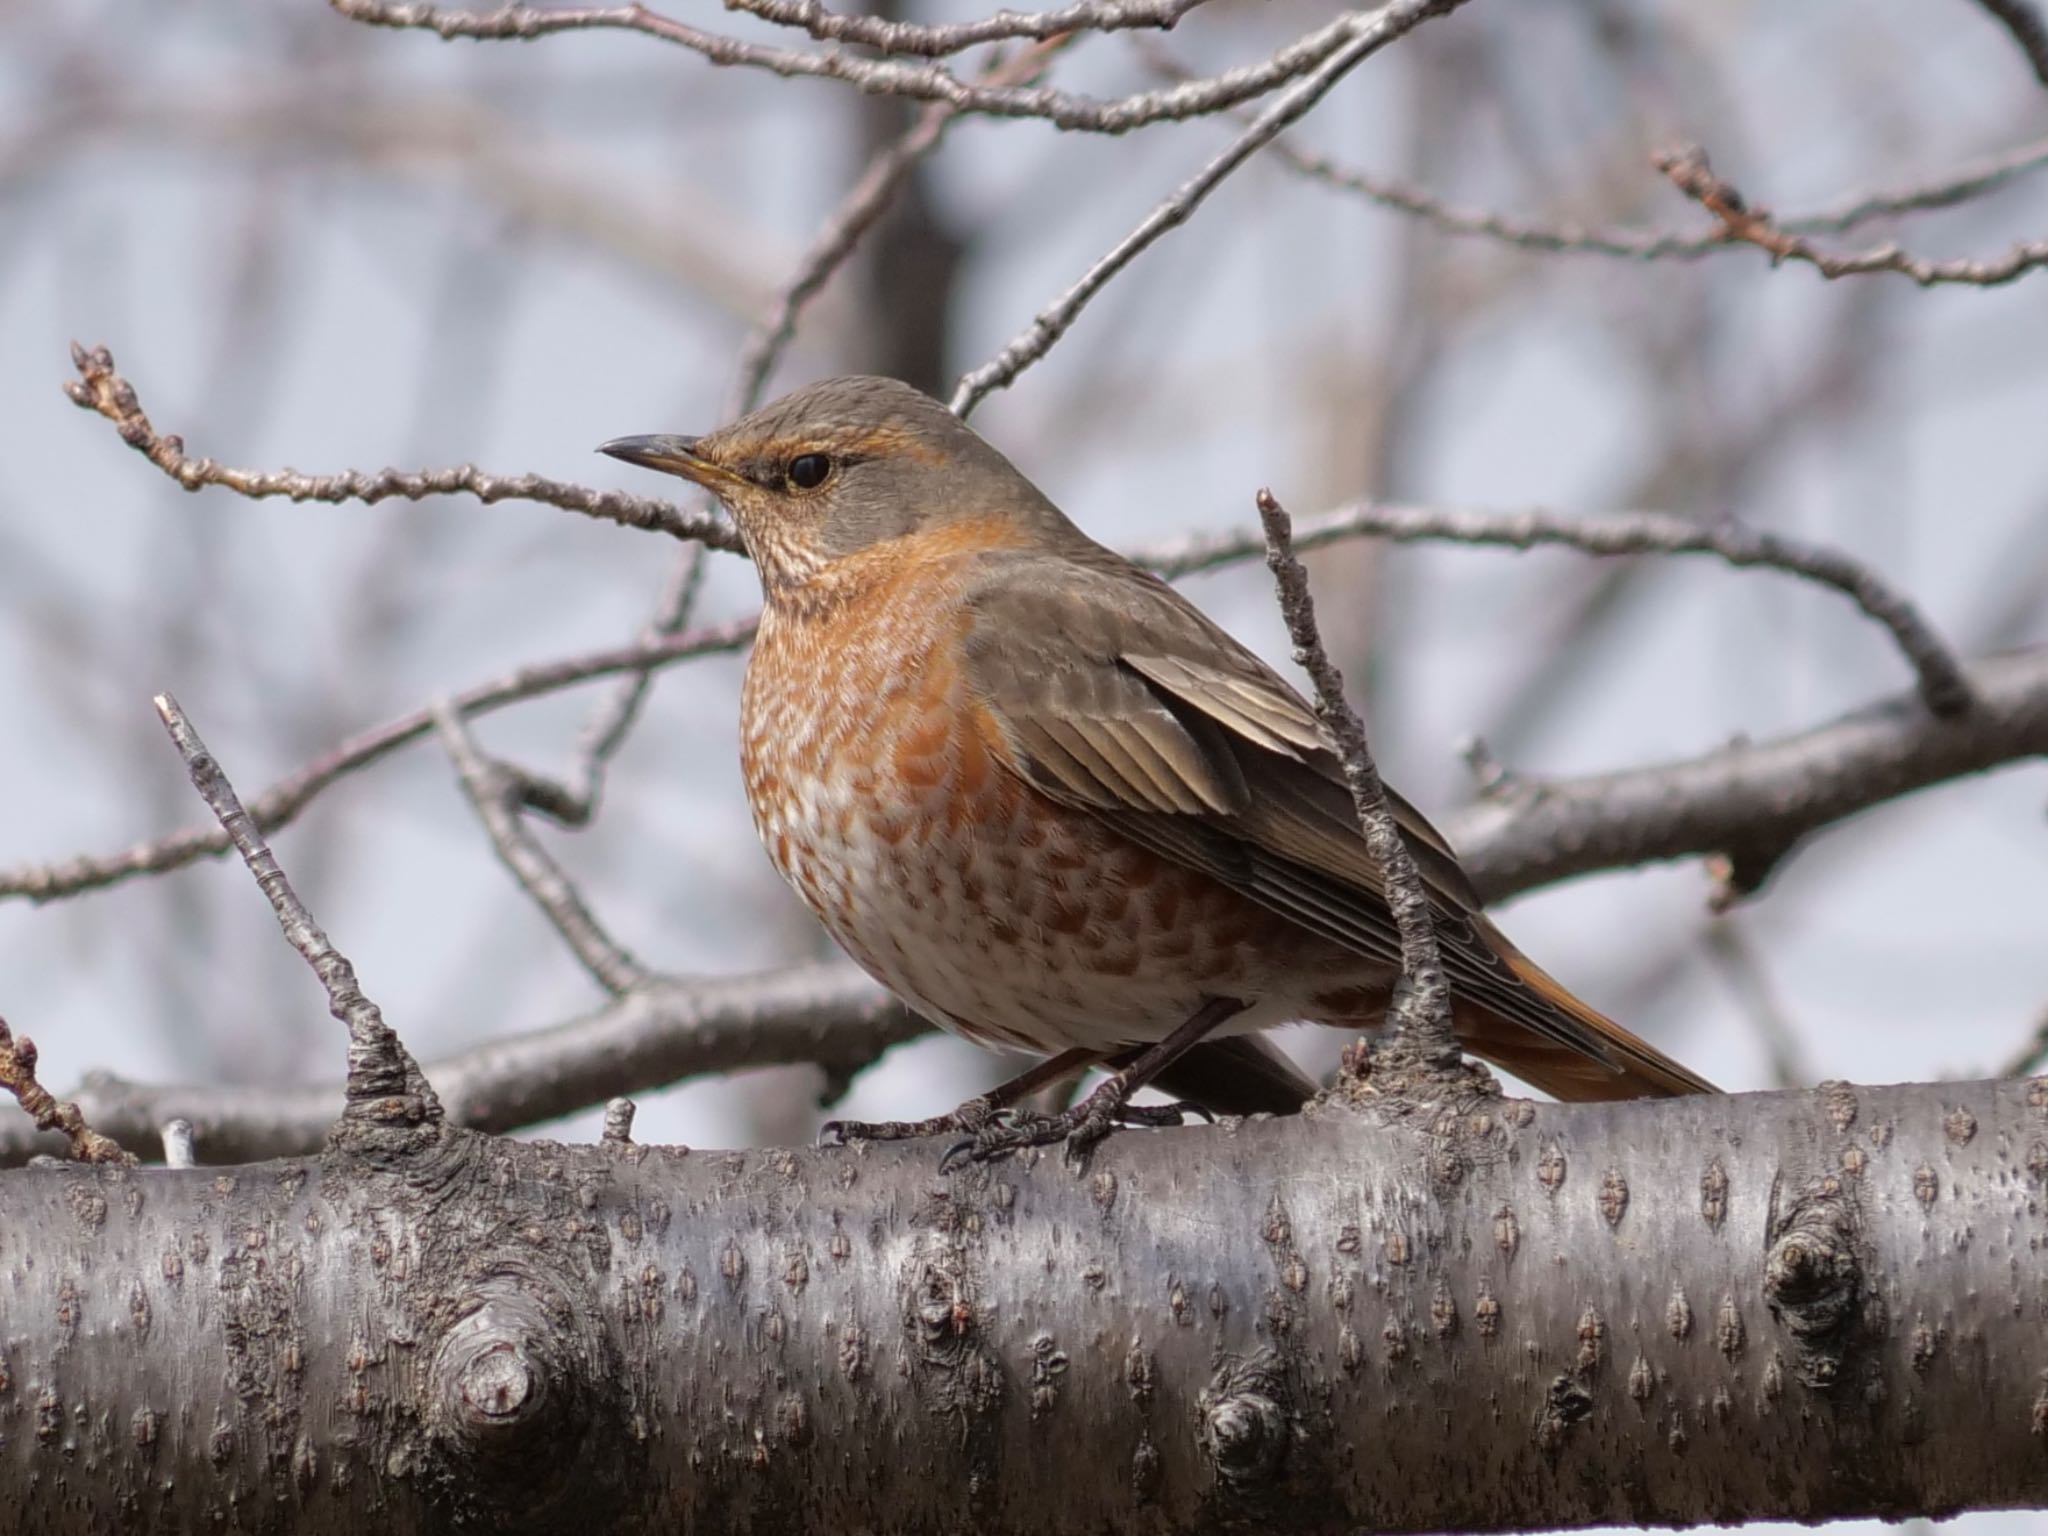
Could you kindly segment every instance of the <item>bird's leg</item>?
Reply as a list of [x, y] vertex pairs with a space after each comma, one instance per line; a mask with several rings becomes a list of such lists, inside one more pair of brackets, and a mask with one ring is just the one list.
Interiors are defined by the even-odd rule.
[[889, 1122], [827, 1121], [819, 1132], [819, 1142], [844, 1145], [857, 1141], [890, 1141], [959, 1133], [978, 1134], [999, 1111], [1042, 1089], [1079, 1074], [1103, 1059], [1101, 1052], [1078, 1048], [1047, 1058], [983, 1094], [966, 1101], [947, 1114], [917, 1121]]
[[947, 1149], [942, 1168], [962, 1156], [979, 1162], [1024, 1147], [1066, 1142], [1072, 1152], [1082, 1153], [1108, 1135], [1119, 1124], [1168, 1125], [1181, 1123], [1183, 1106], [1130, 1106], [1128, 1099], [1248, 1004], [1232, 998], [1210, 998], [1166, 1038], [1142, 1050], [1075, 1106], [1057, 1115], [1029, 1115], [1018, 1112], [991, 1114], [969, 1139]]

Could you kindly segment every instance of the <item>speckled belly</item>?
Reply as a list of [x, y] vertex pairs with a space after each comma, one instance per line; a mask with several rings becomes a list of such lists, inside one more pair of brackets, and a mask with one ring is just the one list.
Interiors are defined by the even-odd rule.
[[826, 651], [795, 627], [770, 624], [750, 665], [743, 708], [743, 768], [757, 828], [773, 862], [849, 954], [920, 1013], [973, 1039], [1042, 1052], [1139, 1044], [1163, 1037], [1213, 994], [1268, 1001], [1242, 1021], [1251, 1027], [1294, 1015], [1282, 997], [1334, 958], [1316, 941], [1205, 876], [1145, 852], [1088, 813], [1060, 806], [1026, 784], [1008, 765], [1005, 746], [933, 633], [869, 635]]

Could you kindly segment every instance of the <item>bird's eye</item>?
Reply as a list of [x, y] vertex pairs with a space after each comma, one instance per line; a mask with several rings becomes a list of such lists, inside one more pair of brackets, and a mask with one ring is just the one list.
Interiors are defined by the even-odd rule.
[[828, 455], [820, 453], [806, 453], [791, 459], [786, 472], [789, 485], [801, 490], [812, 490], [823, 484], [832, 472], [832, 462]]

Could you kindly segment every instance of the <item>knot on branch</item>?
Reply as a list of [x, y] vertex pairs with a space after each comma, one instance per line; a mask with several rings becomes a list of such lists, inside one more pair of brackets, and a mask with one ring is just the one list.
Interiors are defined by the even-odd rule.
[[1284, 1465], [1292, 1433], [1288, 1391], [1276, 1357], [1266, 1354], [1251, 1360], [1225, 1360], [1199, 1398], [1199, 1444], [1223, 1483], [1242, 1494], [1275, 1481]]
[[1809, 1386], [1825, 1390], [1837, 1383], [1862, 1314], [1865, 1283], [1855, 1240], [1860, 1225], [1840, 1179], [1830, 1176], [1815, 1182], [1782, 1213], [1778, 1207], [1778, 1190], [1773, 1190], [1769, 1248], [1763, 1274], [1764, 1294], [1774, 1317], [1792, 1334], [1796, 1374]]
[[601, 1489], [622, 1487], [617, 1453], [630, 1439], [619, 1425], [603, 1430], [592, 1381], [605, 1369], [601, 1354], [577, 1327], [578, 1311], [547, 1282], [534, 1276], [502, 1273], [483, 1282], [472, 1294], [473, 1308], [447, 1329], [430, 1359], [424, 1419], [444, 1463], [445, 1486], [488, 1499], [506, 1529], [553, 1529], [556, 1518], [565, 1526], [602, 1528], [592, 1501]]

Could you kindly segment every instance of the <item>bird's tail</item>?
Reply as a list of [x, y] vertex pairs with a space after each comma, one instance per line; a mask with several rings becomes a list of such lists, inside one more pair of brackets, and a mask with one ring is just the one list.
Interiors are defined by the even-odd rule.
[[1464, 1048], [1562, 1101], [1615, 1100], [1718, 1092], [1714, 1086], [1573, 995], [1519, 951], [1484, 918], [1478, 918], [1476, 934], [1513, 979], [1495, 972], [1486, 986], [1466, 986], [1455, 972], [1452, 979], [1454, 1025]]

